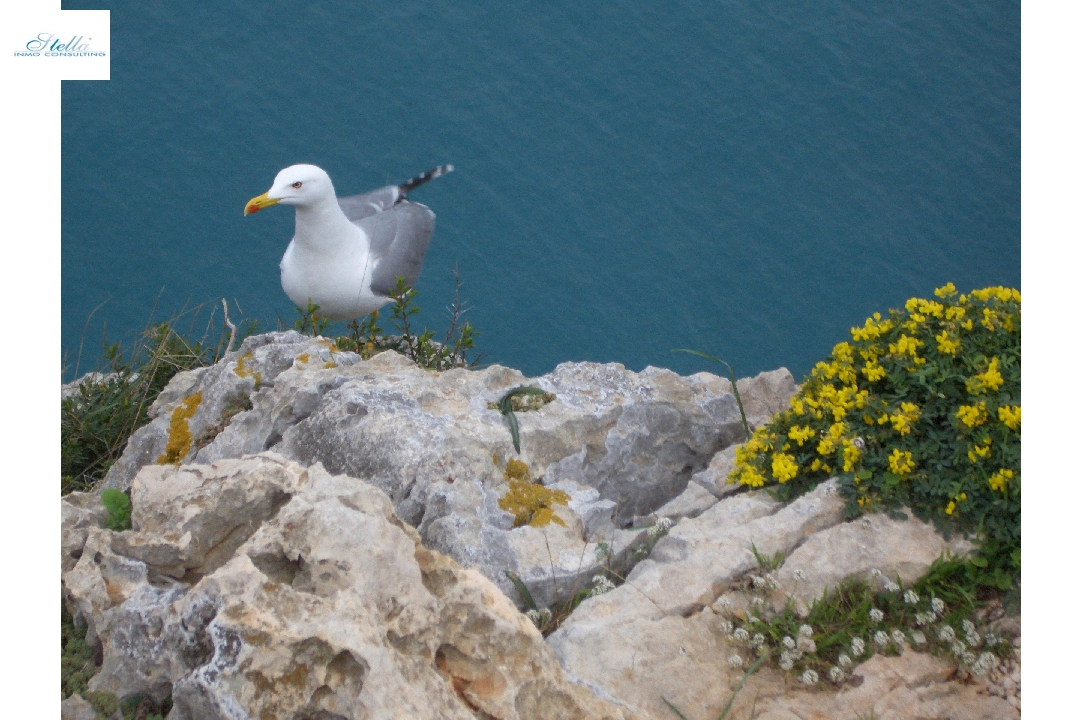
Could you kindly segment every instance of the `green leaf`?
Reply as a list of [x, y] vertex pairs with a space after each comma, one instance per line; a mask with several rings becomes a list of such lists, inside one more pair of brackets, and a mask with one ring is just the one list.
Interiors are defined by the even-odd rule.
[[109, 518], [107, 522], [107, 528], [120, 531], [131, 528], [130, 516], [131, 512], [131, 503], [129, 497], [124, 493], [114, 488], [110, 488], [103, 491], [101, 499], [103, 505], [109, 513]]

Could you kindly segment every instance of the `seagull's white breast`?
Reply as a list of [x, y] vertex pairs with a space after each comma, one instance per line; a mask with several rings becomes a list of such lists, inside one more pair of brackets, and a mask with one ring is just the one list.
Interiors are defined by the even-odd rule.
[[374, 296], [370, 290], [372, 266], [368, 238], [359, 227], [349, 224], [350, 231], [341, 233], [336, 237], [323, 237], [318, 245], [294, 237], [280, 262], [282, 286], [287, 295], [298, 308], [305, 309], [309, 301], [319, 306], [319, 315], [334, 320], [351, 319], [373, 312], [387, 303], [389, 299]]

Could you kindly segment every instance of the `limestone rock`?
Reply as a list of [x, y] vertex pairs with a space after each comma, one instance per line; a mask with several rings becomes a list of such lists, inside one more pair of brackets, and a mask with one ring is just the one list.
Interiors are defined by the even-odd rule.
[[108, 512], [102, 504], [98, 493], [73, 492], [61, 497], [61, 541], [62, 559], [61, 566], [62, 572], [66, 572], [74, 567], [82, 553], [90, 528], [97, 527], [104, 527], [108, 519]]
[[352, 477], [330, 475], [318, 463], [306, 469], [273, 453], [212, 464], [144, 468], [133, 484], [133, 530], [120, 533], [91, 527], [79, 563], [63, 576], [65, 591], [102, 649], [103, 667], [90, 683], [90, 690], [114, 692], [120, 700], [140, 693], [159, 701], [172, 696], [171, 720], [258, 717], [549, 718], [629, 718], [634, 716], [568, 681], [535, 627], [486, 578], [423, 546], [416, 531], [398, 519], [386, 494]]
[[[548, 640], [569, 675], [601, 697], [621, 702], [633, 712], [656, 719], [674, 717], [666, 701], [691, 717], [718, 717], [742, 677], [744, 669], [730, 665], [728, 659], [743, 649], [732, 645], [723, 622], [750, 609], [753, 600], [745, 590], [747, 574], [760, 571], [751, 545], [766, 558], [780, 552], [785, 558], [776, 575], [784, 580], [776, 595], [783, 599], [786, 591], [808, 602], [842, 579], [877, 568], [885, 575], [910, 583], [945, 549], [960, 553], [969, 547], [963, 542], [948, 543], [918, 520], [894, 521], [881, 514], [845, 523], [834, 480], [787, 504], [777, 503], [762, 491], [744, 492], [723, 498], [697, 517], [680, 520], [628, 577], [625, 584], [608, 593], [585, 600]], [[951, 663], [909, 650], [898, 657], [874, 656], [854, 671], [859, 687], [845, 686], [840, 692], [809, 690], [782, 672], [765, 665], [752, 675], [729, 715], [749, 718], [754, 701], [758, 717], [816, 720], [839, 717], [917, 718], [1018, 718], [1009, 700], [954, 681]]]
[[93, 706], [86, 700], [78, 695], [71, 695], [61, 703], [61, 720], [97, 720], [98, 716]]
[[[844, 523], [815, 534], [789, 556], [774, 575], [782, 586], [774, 598], [775, 609], [780, 610], [788, 599], [795, 601], [797, 612], [805, 617], [812, 602], [820, 598], [825, 590], [835, 587], [845, 579], [860, 577], [879, 589], [885, 580], [897, 581], [902, 587], [908, 587], [927, 571], [932, 562], [945, 553], [955, 556], [964, 555], [974, 548], [973, 544], [958, 536], [947, 542], [932, 526], [906, 513], [907, 520], [895, 520], [883, 514], [870, 515], [855, 522]], [[871, 573], [876, 570], [883, 574], [877, 578]]]
[[[384, 352], [365, 362], [357, 355], [337, 351], [328, 341], [286, 332], [251, 337], [215, 366], [176, 375], [151, 408], [152, 422], [134, 434], [122, 457], [111, 469], [102, 486], [127, 489], [139, 468], [160, 462], [205, 463], [272, 450], [306, 466], [319, 462], [330, 472], [347, 474], [375, 484], [389, 495], [400, 518], [418, 529], [426, 545], [484, 573], [517, 602], [522, 602], [505, 572], [517, 573], [540, 603], [566, 599], [601, 567], [599, 541], [623, 560], [643, 536], [628, 529], [634, 518], [649, 515], [686, 490], [692, 475], [707, 468], [715, 454], [744, 436], [730, 382], [705, 372], [687, 377], [653, 367], [636, 374], [617, 364], [567, 363], [534, 380], [497, 365], [478, 371], [427, 372], [396, 353]], [[572, 489], [567, 518], [554, 509], [561, 522], [514, 528], [500, 502], [508, 494], [508, 463], [511, 458], [524, 462], [533, 481]], [[747, 411], [760, 420], [786, 405], [795, 385], [785, 369], [738, 381]], [[506, 418], [490, 406], [518, 385], [533, 385], [557, 397], [537, 410], [517, 412], [522, 454], [514, 452]]]

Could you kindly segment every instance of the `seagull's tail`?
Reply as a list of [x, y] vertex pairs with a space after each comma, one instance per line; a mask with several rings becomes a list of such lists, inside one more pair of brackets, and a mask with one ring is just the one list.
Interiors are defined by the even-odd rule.
[[424, 184], [433, 179], [437, 178], [454, 170], [454, 166], [450, 164], [438, 166], [434, 169], [419, 175], [399, 185], [398, 187], [403, 196], [410, 191]]

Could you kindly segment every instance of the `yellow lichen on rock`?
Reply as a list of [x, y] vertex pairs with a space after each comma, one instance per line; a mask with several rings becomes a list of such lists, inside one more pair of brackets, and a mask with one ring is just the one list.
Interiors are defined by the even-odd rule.
[[308, 363], [310, 359], [309, 353], [304, 353], [297, 356], [296, 361], [300, 363]]
[[238, 358], [234, 371], [237, 376], [244, 378], [251, 376], [251, 370], [247, 367], [246, 363], [254, 357], [254, 352], [250, 350]]
[[336, 363], [332, 361], [328, 361], [324, 363], [324, 369], [330, 369], [338, 366], [337, 365]]
[[173, 411], [170, 420], [168, 435], [165, 451], [157, 460], [157, 464], [178, 464], [189, 451], [192, 443], [192, 436], [189, 426], [189, 421], [194, 415], [202, 400], [202, 393], [198, 392], [187, 398]]
[[504, 473], [504, 478], [509, 481], [514, 480], [521, 480], [530, 481], [530, 476], [528, 466], [524, 463], [513, 458], [508, 460]]
[[523, 462], [510, 458], [504, 471], [504, 477], [508, 481], [510, 488], [506, 495], [499, 500], [499, 507], [515, 516], [514, 527], [526, 525], [540, 528], [553, 522], [566, 528], [566, 523], [554, 513], [554, 505], [567, 505], [570, 497], [564, 492], [547, 488], [540, 484], [531, 482], [528, 466]]

